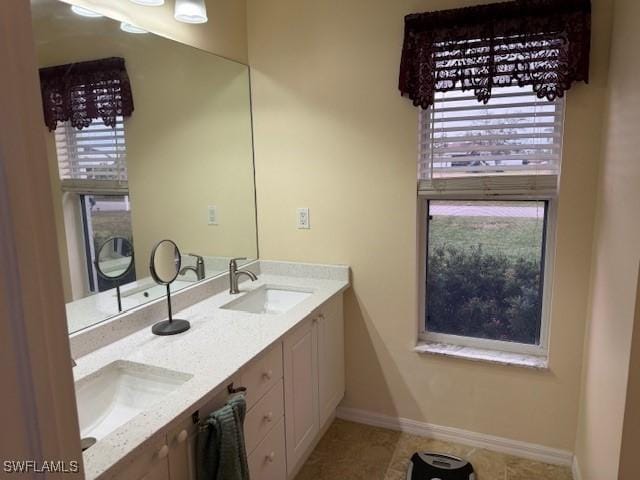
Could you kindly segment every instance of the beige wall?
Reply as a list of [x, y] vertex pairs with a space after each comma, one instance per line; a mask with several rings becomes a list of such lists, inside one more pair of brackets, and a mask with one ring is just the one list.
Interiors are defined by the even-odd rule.
[[[640, 3], [634, 0], [617, 0], [613, 26], [610, 74], [609, 79], [610, 89], [606, 119], [606, 140], [598, 188], [599, 194], [594, 249], [594, 265], [592, 281], [591, 316], [585, 344], [584, 377], [576, 451], [584, 480], [637, 479], [638, 475], [616, 476], [619, 468], [625, 409], [638, 407], [624, 403], [627, 398], [628, 381], [636, 382], [629, 386], [629, 392], [637, 391], [638, 371], [630, 372], [629, 366], [633, 337], [634, 349], [640, 348], [640, 338], [633, 336], [634, 310], [636, 304], [638, 267], [640, 259], [640, 224], [637, 219], [640, 208], [640, 142], [638, 134], [640, 123], [640, 94], [637, 87], [640, 65], [633, 60], [635, 46], [640, 45]], [[638, 456], [640, 444], [625, 445], [627, 454]]]
[[148, 7], [137, 5], [128, 0], [62, 0], [68, 3], [87, 7], [115, 19], [132, 23], [153, 32], [192, 46], [247, 64], [246, 7], [246, 2], [242, 0], [206, 0], [208, 23], [200, 25], [191, 25], [176, 21], [173, 16], [174, 1], [166, 1], [162, 7]]
[[[576, 85], [568, 94], [563, 170], [558, 217], [557, 243], [550, 340], [550, 371], [542, 372], [416, 354], [412, 351], [417, 335], [416, 164], [417, 111], [396, 89], [405, 13], [468, 5], [482, 2], [431, 0], [354, 0], [348, 1], [248, 0], [249, 61], [252, 68], [252, 84], [260, 246], [262, 258], [350, 264], [353, 270], [353, 285], [345, 300], [347, 379], [346, 406], [571, 450], [574, 446], [584, 330], [589, 283], [595, 195], [607, 61], [611, 0], [594, 0], [594, 11], [591, 83]], [[295, 229], [295, 207], [310, 207], [311, 230]]]
[[[213, 256], [257, 256], [252, 142], [248, 67], [154, 35], [132, 35], [120, 31], [117, 22], [106, 20], [85, 20], [73, 15], [64, 16], [68, 9], [54, 5], [51, 15], [41, 16], [34, 21], [40, 65], [47, 66], [119, 55], [125, 58], [134, 98], [135, 112], [125, 122], [129, 187], [132, 209], [132, 224], [138, 277], [148, 276], [149, 254], [154, 244], [164, 238], [172, 238], [183, 251]], [[63, 282], [76, 299], [84, 295], [74, 271], [83, 257], [84, 246], [74, 243], [74, 233], [69, 226], [73, 212], [62, 213], [59, 182], [52, 178], [59, 231], [65, 222], [67, 247], [71, 254], [61, 253], [61, 262], [69, 266]], [[207, 205], [218, 206], [219, 225], [213, 226], [207, 224]], [[58, 176], [54, 159], [51, 173]], [[50, 140], [50, 154], [56, 152]], [[57, 235], [64, 238], [64, 232]]]
[[628, 374], [628, 383], [626, 399], [619, 471], [619, 478], [623, 480], [631, 480], [640, 478], [640, 457], [638, 453], [640, 446], [640, 331], [640, 276], [639, 274], [636, 295], [635, 319], [631, 343], [631, 350]]
[[[257, 257], [255, 203], [248, 68], [244, 65], [232, 62], [182, 46], [163, 41], [164, 48], [159, 46], [151, 56], [149, 47], [140, 49], [139, 56], [127, 55], [137, 109], [126, 125], [129, 180], [137, 271], [147, 271], [150, 251], [155, 243], [164, 238], [174, 239], [183, 253], [191, 252], [203, 255], [228, 257], [235, 256]], [[217, 205], [218, 225], [208, 225], [207, 205]]]

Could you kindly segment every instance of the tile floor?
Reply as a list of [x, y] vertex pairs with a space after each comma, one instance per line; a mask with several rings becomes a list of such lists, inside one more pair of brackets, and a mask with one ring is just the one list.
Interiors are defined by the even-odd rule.
[[408, 460], [413, 453], [418, 450], [448, 453], [466, 458], [473, 464], [478, 480], [572, 480], [570, 468], [545, 464], [477, 448], [430, 439], [380, 428], [363, 425], [336, 419], [309, 458], [295, 480], [405, 480]]

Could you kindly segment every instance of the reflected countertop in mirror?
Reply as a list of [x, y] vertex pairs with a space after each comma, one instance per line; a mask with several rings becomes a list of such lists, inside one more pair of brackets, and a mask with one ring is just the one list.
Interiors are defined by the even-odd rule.
[[[165, 238], [175, 241], [183, 253], [181, 266], [195, 266], [196, 258], [183, 252], [191, 252], [204, 258], [206, 279], [226, 272], [231, 257], [257, 258], [257, 242], [249, 77], [248, 66], [148, 33], [129, 33], [122, 30], [119, 22], [106, 17], [88, 18], [73, 14], [69, 5], [57, 0], [32, 0], [34, 34], [40, 68], [64, 66], [61, 70], [72, 75], [79, 64], [113, 58], [123, 59], [130, 86], [133, 108], [129, 115], [115, 117], [115, 126], [106, 125], [104, 118], [95, 118], [79, 129], [69, 121], [59, 121], [52, 132], [42, 123], [47, 141], [54, 209], [70, 333], [104, 320], [119, 312], [114, 284], [96, 273], [96, 255], [104, 241], [115, 236], [125, 238], [133, 244], [135, 264], [121, 284], [123, 311], [167, 294], [163, 288], [157, 288], [149, 273], [149, 255], [155, 243]], [[186, 270], [171, 287], [173, 292], [197, 282], [195, 271]], [[92, 88], [83, 84], [84, 94]]]

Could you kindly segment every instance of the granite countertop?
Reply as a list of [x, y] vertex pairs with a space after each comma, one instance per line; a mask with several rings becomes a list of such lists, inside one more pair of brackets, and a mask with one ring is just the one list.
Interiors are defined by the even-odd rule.
[[[172, 370], [192, 375], [191, 379], [167, 396], [151, 411], [144, 412], [112, 432], [83, 453], [85, 479], [98, 478], [153, 436], [173, 422], [196, 410], [214, 393], [225, 387], [227, 383], [241, 368], [276, 342], [327, 300], [349, 287], [348, 267], [322, 267], [326, 269], [344, 269], [333, 279], [304, 277], [304, 267], [294, 264], [283, 264], [288, 267], [279, 269], [286, 275], [272, 273], [278, 268], [273, 267], [268, 271], [259, 275], [258, 281], [241, 283], [241, 294], [232, 296], [227, 292], [220, 293], [178, 312], [173, 317], [191, 321], [191, 329], [183, 334], [163, 337], [153, 335], [150, 328], [146, 328], [77, 359], [74, 375], [76, 381], [119, 359]], [[312, 295], [284, 314], [254, 314], [218, 308], [243, 294], [264, 285], [282, 286], [313, 291]]]
[[[68, 329], [71, 334], [96, 324], [120, 313], [118, 309], [116, 292], [115, 287], [101, 292], [91, 293], [85, 297], [66, 303], [66, 310]], [[147, 276], [121, 286], [122, 302], [123, 311], [129, 310], [165, 295], [165, 287], [156, 283], [151, 277]], [[231, 257], [219, 257], [205, 256], [204, 258], [206, 277], [210, 278], [226, 272], [228, 268], [228, 264]], [[193, 285], [197, 280], [193, 272], [188, 271], [183, 275], [179, 275], [176, 281], [171, 286], [172, 293]], [[195, 266], [195, 258], [189, 255], [184, 255], [182, 266]], [[238, 261], [238, 266], [242, 266], [252, 260]], [[143, 295], [142, 290], [147, 290], [148, 296]]]
[[[119, 314], [116, 290], [115, 288], [93, 294], [66, 304], [67, 325], [70, 334], [74, 333]], [[166, 290], [164, 286], [158, 284], [149, 277], [129, 283], [121, 287], [121, 299], [123, 311], [129, 310], [160, 297], [164, 296]], [[194, 284], [194, 281], [176, 280], [171, 287], [172, 293]], [[152, 294], [147, 297], [142, 295], [145, 290]], [[137, 292], [139, 289], [140, 293], [129, 296], [130, 291]]]

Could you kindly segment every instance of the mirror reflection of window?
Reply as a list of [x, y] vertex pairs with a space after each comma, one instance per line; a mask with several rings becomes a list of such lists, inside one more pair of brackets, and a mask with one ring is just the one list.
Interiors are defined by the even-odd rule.
[[56, 147], [58, 159], [59, 174], [64, 186], [72, 187], [82, 181], [104, 181], [127, 182], [126, 150], [124, 118], [116, 116], [116, 124], [114, 128], [105, 125], [102, 119], [94, 119], [90, 125], [82, 129], [75, 128], [66, 122], [57, 128], [55, 132]]
[[[80, 196], [82, 208], [83, 225], [90, 290], [94, 292], [101, 292], [115, 287], [114, 283], [110, 280], [98, 275], [96, 268], [97, 254], [104, 242], [114, 237], [121, 237], [127, 239], [133, 246], [133, 238], [131, 222], [131, 209], [128, 195], [95, 195], [85, 194]], [[119, 280], [120, 285], [136, 281], [135, 266], [125, 277]], [[131, 252], [120, 252], [125, 256]]]
[[[118, 116], [114, 127], [107, 126], [102, 119], [94, 119], [90, 125], [82, 129], [75, 128], [68, 122], [59, 125], [55, 132], [55, 139], [59, 173], [63, 190], [82, 192], [78, 197], [81, 207], [89, 292], [96, 293], [110, 289], [115, 286], [111, 280], [99, 276], [96, 269], [96, 253], [107, 239], [114, 237], [123, 237], [133, 244], [131, 217], [131, 210], [127, 188], [127, 176], [125, 126], [123, 116]], [[121, 281], [122, 285], [136, 280], [135, 268]], [[114, 193], [122, 190], [122, 194], [104, 194], [111, 189]]]

